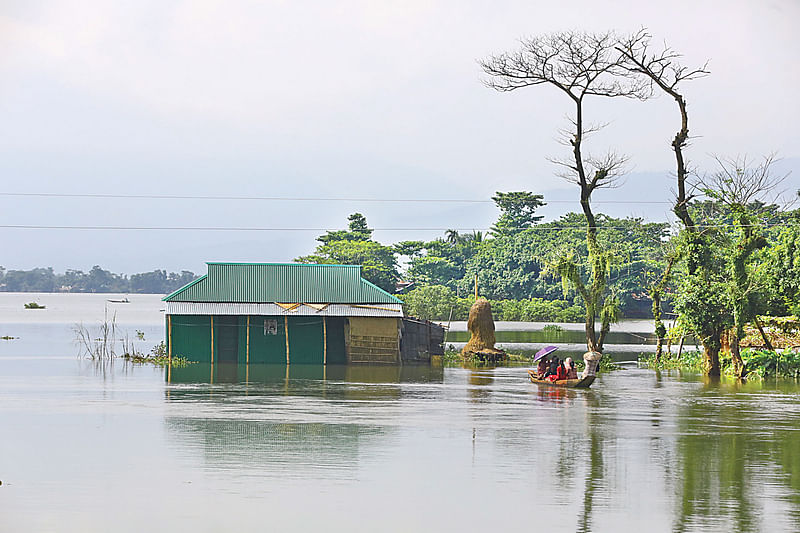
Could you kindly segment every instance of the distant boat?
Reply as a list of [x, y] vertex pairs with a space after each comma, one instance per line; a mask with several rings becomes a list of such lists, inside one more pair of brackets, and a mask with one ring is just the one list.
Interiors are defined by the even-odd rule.
[[130, 300], [126, 297], [122, 299], [109, 299], [106, 301], [113, 303], [130, 303]]

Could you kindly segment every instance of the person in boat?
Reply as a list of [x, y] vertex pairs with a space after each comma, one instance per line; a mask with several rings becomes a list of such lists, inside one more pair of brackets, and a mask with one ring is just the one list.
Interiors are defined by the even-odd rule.
[[566, 373], [566, 379], [578, 379], [577, 369], [576, 368], [572, 358], [568, 357], [564, 360], [564, 365]]
[[548, 357], [544, 357], [539, 360], [536, 373], [539, 379], [544, 379], [544, 377], [547, 373], [550, 361]]
[[566, 370], [564, 366], [558, 359], [559, 358], [554, 358], [554, 364], [551, 364], [551, 367], [548, 373], [547, 379], [552, 382], [566, 379], [567, 374]]

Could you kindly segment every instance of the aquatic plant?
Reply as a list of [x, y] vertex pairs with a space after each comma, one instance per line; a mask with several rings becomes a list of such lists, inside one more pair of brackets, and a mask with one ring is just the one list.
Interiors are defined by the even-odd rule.
[[560, 333], [564, 331], [564, 328], [556, 324], [548, 324], [544, 326], [543, 325], [542, 332], [551, 334]]
[[79, 356], [84, 356], [96, 361], [105, 362], [113, 362], [115, 355], [115, 350], [117, 339], [116, 314], [114, 314], [109, 322], [106, 316], [99, 326], [97, 336], [93, 335], [91, 331], [81, 323], [74, 326], [75, 340], [79, 348]]
[[24, 308], [27, 309], [44, 309], [47, 307], [46, 306], [38, 304], [37, 302], [30, 302], [25, 304], [24, 303]]

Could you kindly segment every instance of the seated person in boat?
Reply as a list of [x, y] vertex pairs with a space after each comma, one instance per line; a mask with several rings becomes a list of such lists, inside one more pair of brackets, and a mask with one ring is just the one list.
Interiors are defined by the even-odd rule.
[[550, 361], [548, 357], [544, 357], [539, 360], [536, 373], [539, 379], [544, 379], [549, 366]]
[[548, 380], [553, 382], [566, 379], [567, 374], [566, 370], [564, 366], [556, 356], [553, 361], [553, 362], [546, 378]]
[[566, 379], [578, 379], [578, 376], [576, 368], [572, 358], [569, 357], [564, 360], [564, 365], [566, 373]]

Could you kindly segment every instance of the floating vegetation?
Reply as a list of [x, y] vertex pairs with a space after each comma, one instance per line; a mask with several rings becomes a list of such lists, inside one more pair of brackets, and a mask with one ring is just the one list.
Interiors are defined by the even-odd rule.
[[8, 336], [2, 336], [1, 335], [0, 340], [11, 340], [18, 339], [18, 337]]
[[547, 333], [560, 333], [564, 331], [565, 331], [564, 328], [556, 324], [548, 324], [544, 326], [543, 325], [542, 332]]
[[184, 367], [194, 363], [183, 356], [173, 356], [171, 359], [167, 356], [157, 356], [150, 354], [137, 353], [133, 355], [129, 354], [122, 354], [121, 358], [129, 362], [136, 364], [150, 364], [163, 367], [170, 365], [174, 367]]
[[44, 309], [47, 307], [46, 306], [38, 304], [37, 302], [30, 302], [24, 304], [24, 308], [27, 309]]
[[161, 341], [152, 348], [149, 354], [145, 354], [136, 350], [132, 343], [128, 347], [120, 357], [129, 362], [136, 364], [151, 364], [157, 366], [169, 366], [170, 364], [174, 367], [184, 367], [194, 363], [183, 356], [169, 356], [164, 341]]

